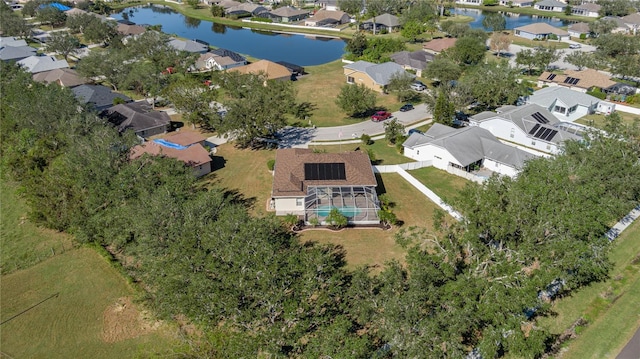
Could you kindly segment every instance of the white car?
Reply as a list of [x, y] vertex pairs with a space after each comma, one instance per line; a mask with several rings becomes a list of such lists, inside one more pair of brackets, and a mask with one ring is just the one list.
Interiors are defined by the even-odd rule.
[[411, 84], [411, 88], [414, 90], [419, 91], [424, 91], [426, 88], [427, 87], [423, 84], [419, 82], [415, 82]]
[[570, 44], [569, 47], [571, 49], [577, 49], [581, 48], [581, 45], [579, 44]]

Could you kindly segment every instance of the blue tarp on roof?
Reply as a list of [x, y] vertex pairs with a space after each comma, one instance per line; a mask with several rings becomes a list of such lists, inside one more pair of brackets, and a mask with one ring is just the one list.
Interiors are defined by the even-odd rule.
[[188, 147], [173, 143], [163, 139], [155, 139], [154, 142], [160, 145], [171, 148], [179, 150], [183, 150], [187, 148], [189, 148]]
[[37, 8], [41, 9], [49, 7], [52, 7], [61, 11], [66, 11], [71, 10], [71, 7], [55, 2], [47, 4], [43, 4], [41, 5]]

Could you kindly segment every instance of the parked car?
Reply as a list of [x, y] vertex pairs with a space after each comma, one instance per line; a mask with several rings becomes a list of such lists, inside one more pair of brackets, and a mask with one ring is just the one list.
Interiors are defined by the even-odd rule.
[[412, 89], [418, 91], [423, 91], [427, 88], [426, 87], [422, 82], [417, 81], [413, 83], [412, 82], [411, 87]]
[[375, 122], [380, 122], [392, 117], [392, 115], [390, 112], [384, 111], [377, 111], [373, 116], [372, 114], [371, 120]]
[[414, 106], [412, 104], [408, 103], [404, 105], [400, 108], [401, 113], [402, 112], [406, 112], [414, 109]]
[[410, 129], [408, 132], [408, 136], [410, 136], [414, 133], [423, 134], [423, 132], [417, 129]]
[[577, 49], [581, 48], [581, 45], [579, 44], [570, 44], [569, 47], [571, 49]]

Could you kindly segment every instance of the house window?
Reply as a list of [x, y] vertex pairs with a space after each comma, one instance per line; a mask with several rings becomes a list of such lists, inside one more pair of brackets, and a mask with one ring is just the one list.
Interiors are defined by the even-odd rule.
[[304, 198], [296, 198], [296, 206], [299, 207], [303, 206], [304, 200]]
[[419, 155], [419, 150], [418, 151], [417, 149], [416, 154]]
[[348, 76], [347, 78], [347, 82], [351, 84], [355, 83], [355, 81], [354, 77]]
[[442, 160], [442, 158], [437, 156], [433, 156], [437, 159], [440, 160]]
[[574, 106], [570, 108], [569, 107], [568, 114], [570, 114], [576, 111], [577, 109], [577, 105]]
[[535, 140], [532, 140], [531, 145], [534, 146], [535, 146], [536, 143]]
[[513, 127], [510, 132], [510, 137], [513, 138], [515, 137], [515, 130]]
[[554, 111], [557, 112], [564, 114], [565, 114], [566, 110], [567, 109], [561, 106], [555, 106]]
[[515, 33], [516, 35], [520, 35], [520, 30], [516, 30]]
[[550, 151], [551, 149], [551, 145], [549, 144], [547, 144], [546, 149]]

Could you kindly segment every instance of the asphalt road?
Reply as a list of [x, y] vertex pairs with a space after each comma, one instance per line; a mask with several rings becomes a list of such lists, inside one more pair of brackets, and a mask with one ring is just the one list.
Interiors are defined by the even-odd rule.
[[616, 358], [617, 359], [640, 359], [640, 327], [631, 339]]
[[[303, 146], [312, 141], [334, 141], [358, 139], [363, 134], [367, 134], [371, 136], [379, 135], [384, 133], [384, 123], [390, 121], [390, 119], [383, 122], [373, 122], [369, 118], [363, 121], [349, 125], [333, 127], [311, 128], [303, 128], [291, 127], [281, 130], [278, 135], [280, 142], [280, 147], [294, 147]], [[399, 122], [406, 126], [432, 117], [425, 104], [418, 104], [413, 110], [405, 112], [394, 112], [393, 115]]]

